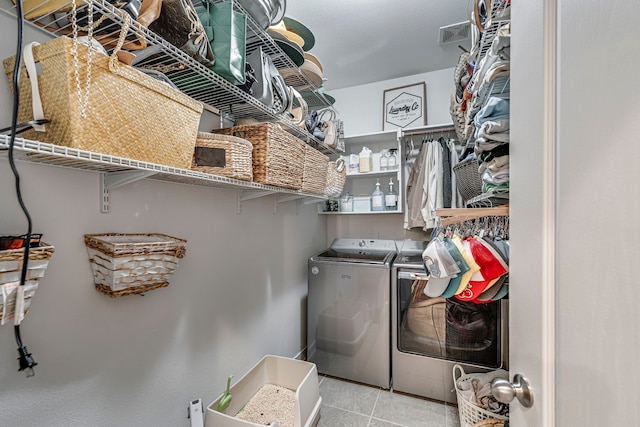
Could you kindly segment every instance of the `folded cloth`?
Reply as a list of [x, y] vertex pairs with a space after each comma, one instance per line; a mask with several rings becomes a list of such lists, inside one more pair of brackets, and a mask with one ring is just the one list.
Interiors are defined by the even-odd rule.
[[510, 35], [496, 35], [493, 40], [492, 44], [489, 50], [491, 54], [496, 56], [502, 60], [510, 60], [510, 43], [511, 39]]
[[489, 120], [485, 121], [477, 130], [477, 138], [484, 138], [488, 140], [491, 140], [503, 142], [509, 142], [510, 119], [503, 119]]
[[499, 173], [494, 174], [488, 171], [487, 171], [482, 175], [482, 179], [483, 183], [499, 186], [509, 182], [509, 169], [507, 168], [506, 170], [498, 172]]
[[510, 103], [509, 100], [493, 96], [488, 98], [486, 103], [477, 113], [474, 118], [474, 123], [478, 129], [482, 124], [488, 120], [493, 120], [509, 118]]
[[509, 192], [509, 181], [499, 185], [492, 184], [485, 182], [482, 183], [482, 193], [487, 195], [502, 196], [508, 196]]
[[485, 138], [477, 138], [475, 142], [474, 151], [478, 154], [483, 152], [490, 151], [496, 148], [501, 145], [508, 145], [508, 141], [504, 142], [493, 140]]
[[496, 173], [509, 168], [509, 156], [508, 155], [504, 156], [496, 157], [487, 162], [480, 162], [479, 165], [478, 171], [481, 175], [488, 170], [492, 173]]
[[504, 64], [510, 62], [510, 35], [504, 35], [496, 34], [491, 45], [474, 70], [469, 90], [473, 95], [479, 90], [485, 78], [486, 73], [493, 67], [495, 63], [499, 62]]
[[510, 75], [510, 63], [500, 61], [502, 62], [497, 62], [493, 64], [491, 68], [489, 69], [485, 75], [484, 82], [485, 84], [489, 84], [498, 77], [502, 75]]
[[479, 162], [490, 162], [493, 158], [503, 156], [509, 154], [509, 144], [502, 144], [497, 147], [489, 151], [485, 151], [478, 154], [477, 157]]

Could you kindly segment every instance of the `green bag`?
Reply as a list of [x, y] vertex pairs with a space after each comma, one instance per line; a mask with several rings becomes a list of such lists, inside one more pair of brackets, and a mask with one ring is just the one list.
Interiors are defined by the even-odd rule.
[[246, 44], [246, 15], [233, 10], [233, 1], [227, 1], [216, 3], [211, 0], [203, 0], [201, 5], [196, 7], [197, 13], [205, 29], [205, 33], [209, 39], [215, 58], [215, 62], [211, 69], [216, 73], [234, 84], [245, 84]]

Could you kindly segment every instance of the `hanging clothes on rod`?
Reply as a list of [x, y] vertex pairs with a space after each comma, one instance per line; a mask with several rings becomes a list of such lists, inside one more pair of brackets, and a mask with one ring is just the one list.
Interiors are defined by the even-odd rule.
[[[462, 205], [462, 199], [458, 193], [453, 168], [458, 162], [458, 157], [455, 140], [445, 137], [442, 131], [440, 137], [436, 139], [437, 134], [423, 135], [419, 151], [407, 174], [406, 203], [404, 229], [421, 228], [425, 230], [432, 229], [436, 223], [436, 208], [454, 208]], [[413, 135], [410, 141], [414, 142]]]

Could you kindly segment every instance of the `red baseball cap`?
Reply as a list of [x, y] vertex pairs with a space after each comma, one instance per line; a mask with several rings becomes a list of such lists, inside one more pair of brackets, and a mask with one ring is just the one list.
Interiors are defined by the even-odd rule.
[[476, 263], [480, 266], [480, 270], [472, 276], [468, 286], [459, 294], [454, 296], [460, 300], [480, 302], [476, 300], [480, 294], [486, 290], [490, 283], [507, 273], [503, 260], [499, 260], [487, 246], [474, 237], [467, 237], [463, 241], [469, 245], [470, 252]]

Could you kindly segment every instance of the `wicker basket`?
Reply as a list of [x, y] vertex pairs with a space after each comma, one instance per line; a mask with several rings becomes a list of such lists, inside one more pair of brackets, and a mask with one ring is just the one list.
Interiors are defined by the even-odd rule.
[[100, 292], [113, 297], [144, 293], [144, 292], [169, 285], [169, 277], [174, 271], [178, 264], [178, 260], [184, 257], [186, 240], [162, 234], [129, 234], [107, 233], [105, 234], [88, 234], [84, 236], [85, 243], [87, 247], [96, 289]]
[[305, 152], [303, 174], [301, 190], [305, 192], [317, 194], [323, 194], [326, 183], [328, 171], [329, 158], [325, 155], [321, 153], [310, 145], [305, 145]]
[[329, 197], [338, 198], [342, 193], [346, 179], [346, 168], [344, 159], [340, 158], [333, 162], [329, 162], [327, 172], [327, 178], [324, 193]]
[[[68, 147], [186, 169], [190, 168], [203, 104], [131, 67], [119, 63], [112, 72], [109, 67], [110, 57], [98, 52], [92, 54], [89, 99], [85, 118], [81, 118], [73, 64], [73, 39], [62, 36], [33, 48], [34, 59], [41, 64], [43, 72], [38, 78], [39, 90], [47, 123], [44, 132], [28, 131], [23, 134], [25, 138]], [[31, 85], [24, 66], [21, 73], [19, 121], [24, 122], [33, 119]], [[80, 82], [83, 94], [86, 86], [87, 46], [81, 43], [77, 45], [80, 68]], [[15, 62], [15, 56], [2, 61], [10, 82]]]
[[[20, 284], [20, 280], [24, 257], [24, 248], [0, 251], [0, 295], [5, 292], [8, 296], [7, 300], [0, 299], [0, 315], [2, 325], [14, 318], [15, 307], [17, 288]], [[29, 252], [27, 268], [27, 274], [25, 280], [25, 299], [24, 303], [23, 314], [27, 314], [31, 300], [37, 289], [40, 280], [44, 275], [49, 262], [54, 252], [54, 246], [41, 242], [38, 247], [29, 248]]]
[[477, 423], [487, 419], [508, 420], [508, 416], [503, 416], [493, 412], [484, 409], [476, 405], [467, 399], [461, 391], [457, 384], [460, 382], [469, 382], [473, 380], [476, 375], [472, 374], [465, 374], [464, 370], [461, 365], [457, 364], [453, 368], [453, 379], [457, 397], [460, 423], [461, 427], [474, 427]]
[[457, 187], [458, 191], [462, 197], [464, 202], [482, 194], [482, 182], [481, 177], [478, 171], [478, 164], [477, 159], [471, 159], [462, 162], [453, 167], [453, 170], [455, 174]]
[[248, 181], [252, 181], [253, 176], [252, 169], [252, 151], [253, 147], [251, 143], [245, 139], [232, 136], [202, 132], [198, 132], [195, 151], [193, 158], [191, 169], [202, 172], [217, 175]]
[[214, 133], [234, 136], [246, 139], [253, 145], [252, 161], [253, 167], [253, 181], [258, 183], [292, 189], [299, 190], [302, 185], [305, 144], [297, 137], [283, 130], [279, 125], [271, 123], [260, 123], [258, 124], [234, 126], [229, 128], [218, 129], [211, 131]]

